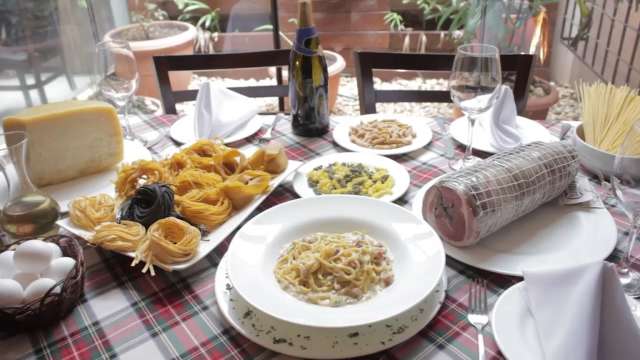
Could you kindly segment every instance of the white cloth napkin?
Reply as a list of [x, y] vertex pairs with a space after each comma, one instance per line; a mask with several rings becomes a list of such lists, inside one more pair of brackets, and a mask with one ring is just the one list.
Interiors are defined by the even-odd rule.
[[489, 127], [490, 143], [497, 151], [505, 151], [516, 147], [522, 144], [522, 139], [521, 132], [517, 123], [517, 111], [515, 102], [512, 91], [507, 85], [501, 85], [497, 90], [497, 99], [495, 104], [487, 113]]
[[206, 82], [201, 85], [197, 96], [194, 117], [194, 133], [198, 139], [224, 138], [241, 128], [259, 112], [260, 108], [254, 99], [250, 98], [221, 86], [214, 85], [209, 82]]
[[595, 262], [568, 268], [524, 271], [525, 293], [527, 304], [534, 318], [540, 343], [546, 360], [556, 360], [637, 359], [640, 355], [640, 331], [633, 317], [613, 265], [602, 262]]

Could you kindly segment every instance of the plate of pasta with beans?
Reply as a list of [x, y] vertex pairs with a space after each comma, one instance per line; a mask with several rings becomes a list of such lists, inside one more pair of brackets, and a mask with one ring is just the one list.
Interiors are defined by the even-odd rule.
[[229, 279], [238, 293], [255, 308], [275, 318], [299, 325], [321, 328], [343, 328], [371, 324], [392, 318], [415, 306], [433, 291], [444, 271], [445, 255], [442, 242], [430, 226], [409, 211], [395, 204], [355, 195], [328, 195], [293, 200], [268, 209], [248, 221], [236, 234], [226, 255]]
[[82, 237], [91, 245], [132, 257], [132, 266], [140, 265], [140, 271], [154, 275], [158, 268], [167, 271], [186, 269], [209, 253], [246, 219], [250, 214], [272, 191], [301, 164], [296, 161], [289, 161], [282, 146], [274, 142], [252, 149], [240, 149], [229, 147], [216, 140], [199, 140], [173, 153], [156, 160], [143, 159], [121, 164], [113, 174], [113, 190], [103, 193], [80, 196], [69, 202], [69, 216], [58, 221], [58, 225], [73, 233]]
[[409, 153], [424, 147], [432, 140], [432, 132], [427, 118], [421, 118], [404, 115], [384, 114], [370, 114], [352, 117], [340, 117], [337, 125], [332, 132], [335, 143], [350, 151], [371, 153], [381, 155], [397, 155]]
[[299, 168], [293, 180], [294, 189], [300, 197], [307, 197], [327, 195], [355, 195], [368, 197], [385, 201], [394, 201], [401, 197], [407, 190], [410, 184], [410, 177], [408, 171], [399, 163], [391, 159], [378, 155], [363, 153], [345, 152], [326, 155], [307, 162]]

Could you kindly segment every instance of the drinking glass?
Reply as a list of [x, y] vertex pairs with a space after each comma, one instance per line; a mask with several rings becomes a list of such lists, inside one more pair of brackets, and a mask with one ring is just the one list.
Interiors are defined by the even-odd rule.
[[640, 120], [637, 120], [629, 131], [616, 156], [614, 164], [614, 171], [615, 175], [611, 177], [611, 184], [616, 198], [620, 207], [627, 216], [630, 222], [629, 234], [627, 238], [627, 242], [623, 248], [625, 252], [622, 259], [617, 266], [618, 274], [624, 290], [629, 296], [636, 297], [640, 296], [640, 274], [631, 268], [632, 254], [633, 247], [640, 228], [640, 168], [638, 165], [638, 150], [640, 146]]
[[128, 106], [130, 101], [138, 87], [139, 78], [136, 61], [133, 53], [127, 42], [112, 40], [108, 40], [96, 44], [96, 66], [95, 70], [97, 78], [96, 81], [97, 88], [101, 95], [115, 104], [123, 113], [121, 124], [125, 139], [130, 140], [138, 140], [132, 130], [128, 116]]
[[471, 44], [461, 45], [457, 49], [449, 81], [450, 94], [453, 101], [468, 118], [468, 137], [466, 150], [462, 159], [451, 163], [451, 167], [455, 170], [471, 165], [478, 160], [471, 157], [474, 130], [476, 121], [476, 116], [488, 110], [495, 104], [497, 91], [502, 81], [500, 58], [498, 49], [490, 44]]

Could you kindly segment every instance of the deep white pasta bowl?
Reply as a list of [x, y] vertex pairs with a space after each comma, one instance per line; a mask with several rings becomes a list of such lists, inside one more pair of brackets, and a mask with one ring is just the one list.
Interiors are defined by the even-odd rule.
[[[241, 297], [257, 309], [283, 321], [310, 327], [341, 328], [371, 324], [392, 318], [414, 307], [432, 292], [442, 277], [445, 267], [445, 254], [442, 242], [430, 226], [407, 210], [397, 205], [360, 196], [344, 195], [327, 195], [327, 196], [298, 199], [278, 205], [256, 216], [244, 225], [236, 234], [227, 253], [229, 279]], [[357, 303], [336, 307], [317, 305], [305, 302], [284, 291], [277, 282], [274, 271], [277, 260], [282, 252], [292, 241], [315, 232], [343, 233], [360, 230], [387, 246], [393, 260], [394, 282], [369, 299]]]
[[[604, 177], [608, 177], [614, 174], [614, 166], [616, 154], [613, 154], [597, 148], [588, 143], [584, 139], [584, 133], [582, 124], [580, 124], [572, 130], [572, 138], [578, 154], [579, 160], [583, 167], [592, 173], [599, 176], [601, 173]], [[640, 157], [632, 157], [630, 156], [625, 158], [625, 162], [629, 164], [636, 164], [635, 168], [636, 170], [635, 175], [640, 177]]]

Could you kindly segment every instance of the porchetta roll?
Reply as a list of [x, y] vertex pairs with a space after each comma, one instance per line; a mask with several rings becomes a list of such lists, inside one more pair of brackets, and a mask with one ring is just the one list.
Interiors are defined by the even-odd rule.
[[428, 190], [423, 200], [422, 212], [424, 218], [436, 231], [444, 241], [456, 246], [469, 246], [475, 244], [481, 239], [560, 195], [574, 179], [578, 170], [577, 154], [574, 146], [566, 142], [543, 143], [535, 142], [498, 154], [467, 168], [446, 175]]

